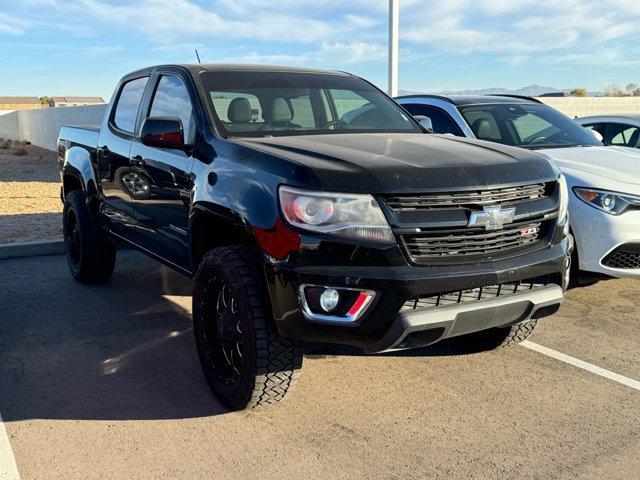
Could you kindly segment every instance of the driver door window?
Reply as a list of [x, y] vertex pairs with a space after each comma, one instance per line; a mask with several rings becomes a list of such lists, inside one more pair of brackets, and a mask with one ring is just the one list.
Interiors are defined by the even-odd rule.
[[160, 78], [153, 100], [150, 111], [149, 116], [172, 116], [180, 118], [183, 124], [185, 144], [194, 144], [195, 124], [193, 113], [193, 109], [189, 95], [184, 84], [181, 79], [175, 76], [165, 75]]

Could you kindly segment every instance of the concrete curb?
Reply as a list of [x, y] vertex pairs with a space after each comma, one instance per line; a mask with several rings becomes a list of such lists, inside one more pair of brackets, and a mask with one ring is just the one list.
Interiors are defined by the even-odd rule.
[[23, 257], [51, 255], [61, 254], [65, 252], [64, 241], [60, 239], [58, 240], [37, 241], [29, 242], [4, 244], [0, 244], [0, 259], [6, 259]]

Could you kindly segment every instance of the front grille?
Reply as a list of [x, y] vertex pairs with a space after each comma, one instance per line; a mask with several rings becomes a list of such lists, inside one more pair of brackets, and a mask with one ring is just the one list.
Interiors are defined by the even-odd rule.
[[[380, 199], [385, 207], [396, 235], [408, 261], [418, 265], [428, 265], [442, 263], [483, 262], [542, 247], [552, 241], [555, 224], [555, 214], [557, 210], [559, 190], [556, 182], [552, 181], [504, 188], [492, 188], [470, 191], [387, 195]], [[472, 214], [488, 206], [515, 209], [515, 222], [504, 224], [500, 230], [487, 230], [481, 226], [467, 226]]]
[[444, 209], [460, 209], [488, 205], [508, 205], [545, 198], [549, 196], [551, 184], [543, 183], [505, 188], [500, 188], [465, 192], [443, 193], [433, 193], [413, 195], [399, 195], [386, 197], [386, 203], [392, 210], [399, 211], [431, 210]]
[[605, 257], [603, 264], [608, 267], [622, 269], [640, 269], [640, 245], [636, 244], [632, 244], [630, 245], [622, 245]]
[[433, 295], [408, 299], [401, 308], [400, 312], [428, 308], [432, 308], [469, 302], [473, 302], [511, 295], [526, 290], [531, 290], [543, 288], [548, 284], [547, 280], [535, 279], [525, 280], [461, 290]]
[[501, 230], [489, 231], [477, 228], [457, 228], [442, 230], [429, 230], [419, 233], [402, 235], [401, 239], [410, 256], [415, 260], [425, 260], [463, 256], [467, 256], [493, 254], [508, 250], [526, 247], [539, 241], [544, 234], [543, 221], [539, 219], [535, 221], [530, 221], [512, 224]]

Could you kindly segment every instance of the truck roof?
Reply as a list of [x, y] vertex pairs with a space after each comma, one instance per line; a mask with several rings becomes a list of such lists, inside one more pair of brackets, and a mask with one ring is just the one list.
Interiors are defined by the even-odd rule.
[[243, 71], [250, 72], [291, 72], [304, 73], [325, 74], [347, 76], [351, 76], [351, 74], [345, 72], [299, 67], [268, 65], [244, 64], [205, 63], [195, 64], [170, 64], [154, 65], [137, 71], [146, 71], [158, 67], [180, 67], [188, 70], [194, 73], [206, 71], [207, 72]]

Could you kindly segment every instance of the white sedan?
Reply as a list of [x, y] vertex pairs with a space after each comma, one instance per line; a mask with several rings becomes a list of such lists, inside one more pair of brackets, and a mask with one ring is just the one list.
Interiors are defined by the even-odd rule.
[[436, 133], [450, 134], [516, 146], [539, 151], [554, 160], [564, 173], [571, 194], [569, 205], [571, 227], [576, 243], [573, 268], [579, 267], [581, 275], [573, 275], [574, 281], [597, 278], [603, 275], [613, 277], [640, 277], [640, 151], [612, 146], [605, 146], [576, 122], [550, 107], [532, 98], [501, 96], [451, 96], [413, 95], [395, 99], [412, 115], [422, 117], [422, 124]]

